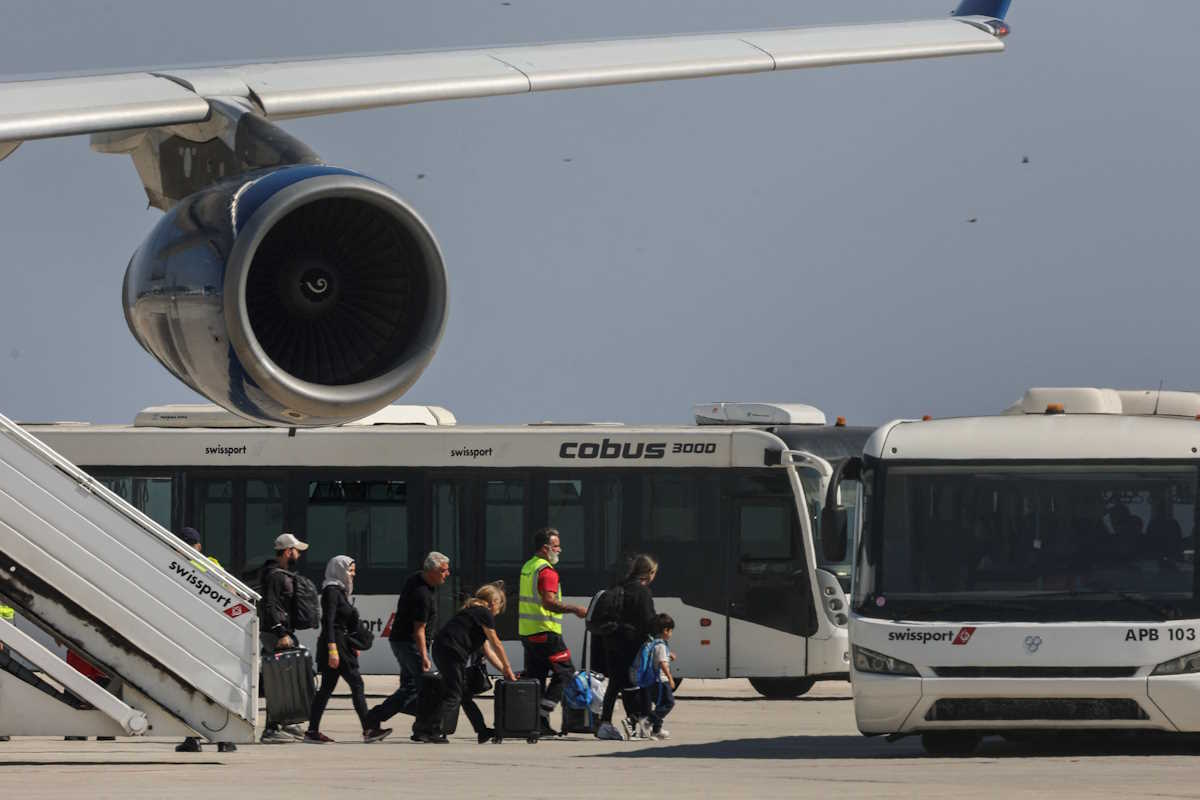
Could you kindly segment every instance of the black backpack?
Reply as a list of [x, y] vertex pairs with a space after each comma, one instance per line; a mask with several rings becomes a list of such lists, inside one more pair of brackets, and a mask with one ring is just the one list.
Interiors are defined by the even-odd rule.
[[295, 630], [302, 630], [319, 628], [321, 623], [321, 607], [319, 593], [314, 583], [302, 575], [292, 572], [286, 573], [292, 578], [294, 587], [292, 619]]
[[588, 631], [598, 636], [610, 636], [616, 633], [621, 628], [624, 599], [624, 588], [620, 583], [608, 589], [597, 592], [590, 603], [586, 619], [586, 627]]

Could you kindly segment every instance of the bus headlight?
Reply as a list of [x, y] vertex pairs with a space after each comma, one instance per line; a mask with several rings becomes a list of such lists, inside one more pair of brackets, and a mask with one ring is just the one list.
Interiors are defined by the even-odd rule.
[[1195, 652], [1158, 664], [1151, 673], [1152, 676], [1165, 675], [1174, 675], [1200, 672], [1200, 652]]
[[912, 664], [854, 644], [852, 648], [854, 668], [860, 672], [897, 675], [918, 676], [918, 672]]

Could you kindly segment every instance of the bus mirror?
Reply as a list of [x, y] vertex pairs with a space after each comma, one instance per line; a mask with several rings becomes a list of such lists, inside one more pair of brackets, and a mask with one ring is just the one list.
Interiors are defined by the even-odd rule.
[[822, 512], [821, 527], [821, 542], [824, 559], [829, 562], [840, 562], [845, 560], [847, 550], [848, 516], [846, 507], [838, 505], [825, 507]]

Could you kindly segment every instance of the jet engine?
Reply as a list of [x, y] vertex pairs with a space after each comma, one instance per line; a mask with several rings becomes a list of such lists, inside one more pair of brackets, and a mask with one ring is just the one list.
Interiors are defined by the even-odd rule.
[[207, 398], [242, 416], [267, 424], [314, 426], [336, 424], [370, 414], [405, 393], [431, 361], [443, 332], [447, 307], [447, 282], [441, 254], [432, 232], [416, 212], [389, 188], [356, 172], [320, 164], [301, 164], [248, 172], [203, 188], [172, 205], [131, 259], [124, 279], [123, 302], [127, 322], [135, 338], [177, 377]]

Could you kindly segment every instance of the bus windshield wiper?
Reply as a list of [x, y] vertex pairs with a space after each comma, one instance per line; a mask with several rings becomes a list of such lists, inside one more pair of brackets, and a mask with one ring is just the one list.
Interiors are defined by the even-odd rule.
[[1097, 597], [1106, 596], [1121, 600], [1131, 604], [1153, 612], [1161, 617], [1163, 621], [1174, 618], [1176, 614], [1175, 609], [1161, 605], [1150, 599], [1143, 594], [1116, 590], [1066, 590], [1062, 591], [1038, 592], [1020, 596], [1024, 599], [1035, 599], [1049, 597]]

